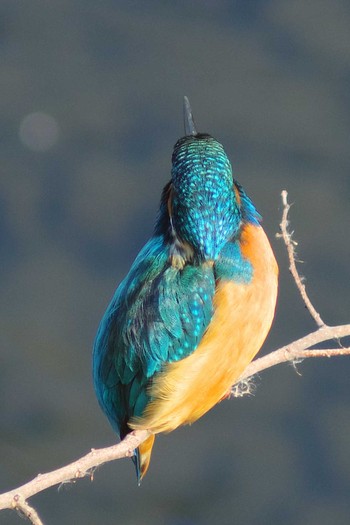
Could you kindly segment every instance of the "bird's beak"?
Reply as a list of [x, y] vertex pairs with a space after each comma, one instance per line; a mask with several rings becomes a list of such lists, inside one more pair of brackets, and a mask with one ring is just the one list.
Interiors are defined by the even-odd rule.
[[186, 95], [185, 97], [184, 95], [184, 127], [186, 137], [191, 135], [194, 136], [198, 135], [195, 125], [189, 100]]

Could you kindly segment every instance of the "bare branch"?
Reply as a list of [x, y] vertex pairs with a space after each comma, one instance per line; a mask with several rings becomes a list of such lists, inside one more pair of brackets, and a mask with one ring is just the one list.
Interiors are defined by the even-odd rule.
[[[287, 200], [287, 191], [282, 191], [282, 200], [284, 208], [281, 224], [281, 235], [287, 248], [291, 272], [305, 305], [319, 327], [317, 330], [252, 362], [241, 376], [232, 391], [234, 396], [240, 396], [251, 392], [252, 387], [249, 380], [254, 375], [268, 368], [284, 362], [292, 362], [312, 357], [328, 357], [350, 355], [350, 347], [319, 349], [310, 348], [319, 343], [334, 340], [339, 344], [339, 340], [350, 335], [350, 324], [330, 327], [326, 325], [310, 301], [296, 267], [294, 245], [296, 244], [288, 230], [288, 214], [290, 207]], [[72, 482], [87, 475], [92, 475], [95, 468], [109, 461], [132, 456], [134, 451], [151, 433], [147, 430], [138, 430], [131, 433], [119, 444], [103, 449], [93, 449], [88, 454], [68, 465], [54, 471], [38, 475], [31, 481], [15, 489], [0, 495], [0, 510], [9, 508], [15, 509], [29, 519], [33, 525], [43, 525], [37, 513], [25, 500], [30, 497], [50, 487], [63, 483]]]
[[240, 378], [239, 382], [244, 380], [266, 369], [284, 362], [292, 362], [297, 359], [305, 359], [311, 357], [326, 357], [350, 355], [350, 349], [341, 347], [334, 349], [314, 349], [310, 350], [310, 347], [322, 342], [333, 340], [338, 340], [345, 337], [350, 336], [350, 324], [332, 327], [325, 326], [293, 342], [250, 363]]
[[289, 269], [292, 275], [303, 300], [310, 314], [313, 318], [318, 326], [321, 327], [326, 326], [320, 315], [316, 310], [308, 296], [306, 290], [296, 266], [295, 255], [295, 247], [298, 243], [292, 239], [292, 233], [288, 231], [289, 222], [288, 217], [290, 206], [287, 199], [288, 195], [287, 191], [283, 190], [281, 194], [282, 197], [283, 209], [282, 219], [280, 224], [281, 234], [277, 234], [282, 237], [287, 249], [289, 261]]
[[[91, 452], [69, 465], [45, 474], [39, 474], [36, 478], [16, 489], [0, 495], [0, 510], [8, 508], [15, 508], [20, 510], [32, 521], [33, 525], [41, 525], [40, 517], [34, 522], [35, 511], [26, 503], [26, 499], [48, 488], [61, 483], [71, 482], [90, 474], [93, 469], [107, 462], [126, 457], [132, 456], [133, 452], [149, 435], [148, 430], [139, 430], [131, 433], [119, 444], [103, 449], [92, 449]], [[328, 357], [350, 355], [350, 348], [322, 349], [309, 349], [309, 347], [321, 342], [343, 338], [350, 335], [350, 324], [332, 327], [325, 326], [296, 341], [252, 362], [241, 376], [237, 384], [268, 368], [284, 362], [292, 362], [296, 360], [314, 357]], [[238, 388], [235, 395], [243, 395]]]
[[[109, 447], [101, 449], [92, 449], [91, 452], [76, 461], [54, 471], [44, 474], [39, 474], [31, 481], [15, 489], [0, 495], [0, 510], [8, 508], [15, 508], [20, 510], [28, 517], [29, 517], [25, 510], [26, 499], [48, 488], [56, 485], [62, 483], [75, 481], [76, 479], [84, 477], [90, 473], [90, 470], [106, 462], [126, 457], [131, 457], [134, 451], [149, 435], [148, 430], [138, 430], [131, 433], [119, 444]], [[40, 521], [32, 522], [36, 525], [42, 523]], [[28, 504], [28, 512], [30, 508]]]

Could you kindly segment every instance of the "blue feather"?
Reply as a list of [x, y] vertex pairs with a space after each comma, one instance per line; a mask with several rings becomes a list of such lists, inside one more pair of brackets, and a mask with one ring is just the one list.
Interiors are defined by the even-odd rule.
[[232, 280], [238, 283], [248, 283], [251, 281], [253, 274], [253, 269], [251, 263], [246, 259], [242, 255], [239, 242], [235, 241], [227, 242], [221, 251], [214, 265], [214, 270], [216, 279], [227, 280]]
[[136, 259], [126, 279], [121, 283], [100, 324], [95, 343], [95, 383], [99, 401], [117, 431], [122, 435], [127, 432], [126, 423], [132, 417], [141, 415], [149, 399], [147, 389], [150, 379], [161, 370], [164, 364], [182, 359], [194, 351], [201, 339], [210, 321], [213, 311], [213, 298], [215, 290], [215, 279], [212, 267], [205, 264], [198, 266], [187, 265], [181, 270], [172, 267], [169, 262], [169, 248], [164, 243], [164, 237], [154, 237], [146, 245]]

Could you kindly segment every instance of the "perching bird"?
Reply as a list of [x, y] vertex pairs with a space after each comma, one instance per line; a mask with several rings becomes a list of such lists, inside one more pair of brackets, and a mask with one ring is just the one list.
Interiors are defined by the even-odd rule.
[[147, 471], [156, 433], [171, 431], [181, 425], [194, 422], [230, 393], [231, 388], [262, 346], [272, 323], [276, 304], [278, 268], [268, 240], [260, 224], [261, 217], [240, 184], [233, 178], [231, 165], [221, 144], [209, 135], [196, 132], [189, 102], [185, 96], [184, 113], [186, 136], [178, 140], [173, 150], [171, 180], [163, 190], [159, 212], [153, 235], [140, 252], [126, 277], [119, 286], [100, 324], [94, 346], [93, 367], [94, 383], [98, 401], [121, 440], [133, 429], [149, 429], [152, 435], [135, 450], [134, 460], [139, 483]]

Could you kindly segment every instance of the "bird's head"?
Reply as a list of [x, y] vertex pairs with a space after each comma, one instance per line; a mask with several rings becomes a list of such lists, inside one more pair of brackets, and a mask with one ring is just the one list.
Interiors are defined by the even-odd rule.
[[190, 106], [185, 96], [184, 115], [186, 136], [178, 140], [175, 145], [172, 157], [172, 176], [169, 201], [169, 212], [173, 234], [181, 242], [192, 249], [196, 258], [206, 261], [215, 260], [226, 242], [238, 234], [244, 213], [242, 206], [242, 195], [240, 186], [234, 181], [230, 162], [221, 144], [211, 136], [207, 134], [198, 133], [195, 127]]

